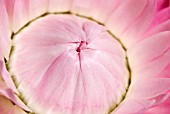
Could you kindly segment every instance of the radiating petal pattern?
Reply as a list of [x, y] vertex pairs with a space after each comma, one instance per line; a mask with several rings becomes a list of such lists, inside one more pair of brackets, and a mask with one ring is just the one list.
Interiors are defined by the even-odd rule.
[[[122, 3], [124, 4], [122, 5], [115, 10], [106, 24], [113, 34], [115, 34], [123, 43], [127, 48], [131, 47], [134, 44], [139, 41], [143, 39], [143, 35], [149, 26], [155, 13], [155, 4], [154, 0], [143, 0], [139, 1], [133, 0], [127, 0], [127, 1]], [[125, 13], [128, 11], [126, 10], [132, 10], [128, 12], [130, 13]]]
[[[168, 31], [166, 32], [159, 33], [155, 35], [154, 35], [139, 43], [138, 43], [128, 51], [128, 55], [130, 63], [131, 63], [131, 67], [133, 70], [133, 79], [135, 80], [146, 79], [156, 77], [165, 77], [161, 75], [160, 76], [160, 72], [164, 72], [164, 70], [170, 63], [170, 43], [170, 32]], [[136, 55], [141, 55], [137, 57], [136, 56]]]
[[170, 90], [170, 0], [0, 0], [0, 114], [27, 114], [23, 109], [32, 113], [49, 114], [106, 114], [110, 112], [113, 114], [169, 114], [170, 102], [169, 104]]
[[30, 26], [14, 37], [13, 43], [14, 47], [10, 63], [10, 72], [15, 76], [18, 89], [24, 96], [27, 102], [27, 105], [37, 113], [57, 114], [55, 113], [64, 114], [94, 114], [92, 113], [102, 114], [107, 113], [110, 109], [120, 102], [128, 84], [128, 72], [125, 66], [126, 65], [125, 54], [123, 49], [119, 43], [108, 33], [106, 28], [92, 21], [74, 16], [62, 15], [49, 15], [51, 16], [44, 17], [34, 22]]

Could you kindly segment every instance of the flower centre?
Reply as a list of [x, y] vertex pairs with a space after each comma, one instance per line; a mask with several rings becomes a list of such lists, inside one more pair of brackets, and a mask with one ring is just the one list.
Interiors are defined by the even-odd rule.
[[117, 40], [109, 33], [105, 27], [95, 22], [85, 18], [71, 15], [51, 14], [52, 15], [47, 15], [34, 21], [28, 26], [18, 33], [14, 35], [13, 44], [14, 49], [10, 57], [9, 66], [10, 67], [9, 72], [13, 75], [18, 90], [22, 95], [26, 103], [35, 113], [56, 114], [56, 113], [63, 114], [76, 114], [80, 113], [91, 114], [107, 114], [117, 106], [122, 100], [126, 92], [127, 87], [128, 89], [129, 75], [128, 70], [126, 66], [127, 64], [125, 51]]
[[76, 50], [77, 52], [81, 52], [81, 50], [86, 49], [86, 47], [87, 43], [83, 41], [77, 43], [78, 45], [78, 46]]

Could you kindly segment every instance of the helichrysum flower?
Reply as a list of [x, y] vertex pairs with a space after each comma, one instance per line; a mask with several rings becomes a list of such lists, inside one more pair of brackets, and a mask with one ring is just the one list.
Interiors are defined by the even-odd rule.
[[0, 0], [0, 114], [28, 114], [32, 113], [41, 114], [170, 114], [170, 22], [170, 1], [166, 0]]

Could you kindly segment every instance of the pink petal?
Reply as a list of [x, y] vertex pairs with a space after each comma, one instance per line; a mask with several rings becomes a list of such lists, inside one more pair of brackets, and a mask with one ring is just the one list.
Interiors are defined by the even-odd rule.
[[148, 110], [143, 114], [170, 114], [170, 97], [169, 99], [159, 105]]
[[10, 26], [10, 30], [12, 30], [13, 24], [13, 16], [14, 4], [15, 0], [4, 0], [6, 7], [7, 12], [8, 14]]
[[[160, 75], [160, 72], [164, 72], [164, 70], [170, 63], [170, 42], [170, 32], [168, 31], [166, 32], [162, 32], [150, 37], [145, 40], [138, 43], [130, 49], [128, 51], [128, 56], [131, 67], [133, 70], [133, 79], [136, 80], [146, 79], [154, 77], [165, 77], [162, 75]], [[139, 55], [141, 56], [138, 56]]]
[[[81, 40], [78, 36], [81, 36], [85, 37], [85, 33], [84, 35], [83, 31], [73, 31], [76, 29], [80, 29], [81, 27], [80, 25], [74, 22], [70, 19], [68, 21], [69, 24], [64, 23], [64, 19], [68, 19], [69, 15], [68, 17], [66, 16], [58, 15], [59, 19], [56, 18], [55, 15], [50, 15], [50, 18], [47, 17], [46, 19], [39, 19], [37, 25], [32, 25], [30, 30], [27, 30], [26, 28], [27, 33], [24, 33], [25, 37], [26, 35], [25, 39], [19, 39], [19, 42], [16, 37], [15, 41], [14, 39], [14, 44], [18, 42], [20, 46], [23, 46], [23, 44], [27, 46], [31, 46], [29, 45], [36, 46], [42, 46], [55, 45], [53, 46], [60, 44], [65, 44], [71, 42], [76, 42], [77, 40]], [[58, 25], [58, 28], [54, 28], [50, 26], [52, 25], [54, 26]], [[77, 21], [79, 21], [73, 16], [71, 16], [71, 17]], [[29, 32], [34, 32], [34, 34], [29, 34]], [[71, 29], [72, 26], [75, 29]], [[57, 32], [60, 32], [60, 34], [57, 34]], [[53, 20], [57, 20], [57, 22], [55, 21]], [[48, 38], [49, 36], [50, 38], [50, 39]], [[70, 26], [71, 24], [71, 28]], [[75, 35], [79, 35], [77, 36]], [[34, 43], [33, 41], [34, 39]], [[60, 19], [61, 18], [63, 19]], [[46, 32], [47, 31], [49, 32]]]
[[159, 11], [169, 6], [170, 2], [169, 0], [156, 0], [157, 6], [157, 11]]
[[[9, 99], [17, 105], [24, 109], [28, 111], [30, 111], [30, 109], [26, 106], [25, 105], [18, 97], [16, 94], [18, 94], [18, 91], [17, 91], [15, 86], [12, 80], [10, 74], [6, 71], [6, 67], [5, 69], [3, 62], [2, 64], [2, 61], [0, 61], [0, 76], [2, 75], [2, 78], [0, 77], [0, 95], [2, 95]], [[3, 80], [4, 78], [4, 82]]]
[[16, 32], [24, 26], [30, 21], [45, 13], [47, 13], [49, 4], [49, 0], [15, 0], [14, 4], [13, 17], [13, 31]]
[[170, 63], [165, 67], [164, 68], [157, 76], [157, 77], [161, 77], [170, 78], [170, 69], [169, 71], [170, 67]]
[[10, 36], [11, 34], [9, 24], [9, 20], [6, 7], [4, 1], [5, 0], [1, 0], [0, 3], [0, 18], [1, 16], [0, 21], [0, 26], [1, 24], [0, 29], [1, 32], [0, 37], [0, 53], [8, 59], [10, 51], [11, 42], [10, 41]]
[[117, 104], [120, 100], [127, 86], [128, 74], [126, 67], [125, 54], [120, 44], [115, 40], [113, 40], [111, 35], [107, 33], [105, 28], [91, 21], [73, 16], [63, 15], [51, 15], [40, 19], [30, 25], [19, 34], [15, 36], [13, 43], [15, 47], [14, 53], [12, 55], [10, 65], [10, 70], [17, 80], [18, 89], [24, 96], [29, 106], [37, 113], [48, 113], [52, 114], [61, 113], [71, 114], [75, 113], [77, 114], [88, 113], [98, 113], [100, 114], [107, 113], [110, 107]]
[[[114, 39], [113, 38], [111, 35], [105, 32], [103, 32], [107, 29], [103, 29], [105, 28], [101, 26], [100, 28], [96, 29], [95, 26], [97, 24], [88, 23], [84, 23], [83, 26], [84, 30], [86, 34], [86, 36], [88, 40], [89, 43], [90, 41], [90, 43], [87, 47], [91, 49], [95, 49], [100, 50], [105, 52], [114, 53], [114, 54], [119, 56], [120, 58], [121, 56], [124, 57], [124, 55], [125, 53], [120, 52], [120, 48], [122, 48], [122, 46]], [[125, 58], [121, 58], [123, 59]], [[98, 40], [99, 39], [101, 40]], [[122, 50], [123, 52], [123, 49]]]
[[49, 2], [52, 0], [28, 0], [29, 2], [28, 1], [29, 5], [29, 20], [31, 20], [47, 12], [48, 10]]
[[14, 4], [13, 19], [13, 31], [16, 32], [29, 21], [29, 1], [27, 0], [15, 0]]
[[109, 1], [103, 0], [82, 0], [84, 1], [80, 0], [74, 0], [71, 11], [76, 14], [82, 15], [87, 17], [91, 17], [96, 20], [102, 22], [102, 23], [106, 21], [106, 20], [110, 15], [112, 12], [113, 11], [118, 7], [120, 2], [122, 1], [120, 0], [107, 0]]
[[111, 113], [112, 114], [143, 114], [143, 112], [147, 109], [151, 107], [154, 102], [152, 102], [145, 100], [132, 99], [128, 99], [123, 102], [122, 103], [118, 108]]
[[0, 60], [0, 77], [1, 75], [3, 79], [9, 88], [11, 88], [14, 92], [18, 93], [18, 91], [17, 91], [14, 83], [8, 71], [6, 70], [4, 61], [2, 60]]
[[158, 13], [157, 14], [154, 19], [152, 23], [152, 25], [157, 25], [162, 23], [168, 20], [169, 20], [170, 16], [170, 8], [167, 8], [163, 10]]
[[[114, 10], [112, 14], [107, 21], [109, 21], [105, 24], [109, 26], [107, 27], [112, 27], [111, 30], [113, 30], [115, 34], [116, 35], [120, 35], [124, 30], [125, 29], [134, 21], [136, 21], [135, 19], [139, 17], [140, 16], [142, 12], [145, 8], [147, 4], [147, 0], [138, 1], [134, 0], [127, 0], [123, 2], [122, 1], [121, 5]], [[134, 6], [135, 4], [135, 8]], [[128, 9], [128, 13], [127, 11]], [[123, 17], [125, 18], [122, 18]]]
[[170, 78], [152, 78], [154, 79], [141, 80], [140, 83], [136, 81], [137, 82], [133, 82], [130, 89], [128, 93], [128, 97], [130, 98], [141, 99], [146, 99], [144, 100], [154, 98], [161, 95], [166, 94], [170, 89]]
[[147, 37], [155, 34], [161, 32], [166, 31], [170, 31], [170, 8], [167, 8], [163, 10], [158, 13], [157, 14], [151, 24], [149, 28], [148, 29], [147, 34], [146, 32], [145, 36], [147, 36]]
[[[126, 114], [124, 113], [131, 114], [145, 114], [143, 113], [147, 110], [149, 110], [153, 107], [158, 105], [158, 106], [162, 103], [168, 99], [169, 95], [169, 92], [167, 95], [167, 91], [168, 93], [170, 89], [170, 79], [168, 78], [157, 78], [153, 79], [143, 80], [139, 82], [135, 82], [131, 84], [130, 89], [128, 92], [128, 94], [126, 97], [126, 99], [110, 114]], [[160, 114], [162, 114], [161, 112]]]
[[[129, 48], [130, 46], [134, 44], [138, 41], [144, 38], [142, 36], [146, 30], [149, 26], [154, 16], [155, 12], [155, 4], [154, 0], [142, 0], [138, 1], [134, 0], [125, 0], [127, 1], [123, 2], [122, 3], [113, 13], [106, 23], [106, 24], [113, 34], [121, 40], [125, 46], [125, 47]], [[128, 9], [128, 13], [127, 11]]]
[[65, 1], [61, 0], [50, 0], [49, 5], [49, 12], [67, 12], [71, 10], [72, 2], [74, 0], [63, 0]]

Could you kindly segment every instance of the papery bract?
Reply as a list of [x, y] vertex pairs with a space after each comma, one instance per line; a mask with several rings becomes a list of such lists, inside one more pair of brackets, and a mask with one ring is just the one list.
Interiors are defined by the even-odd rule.
[[24, 114], [28, 112], [34, 113], [57, 114], [105, 114], [109, 113], [114, 114], [170, 114], [170, 104], [169, 100], [170, 90], [170, 1], [168, 0], [76, 0], [0, 0], [0, 83], [0, 113], [5, 114]]

